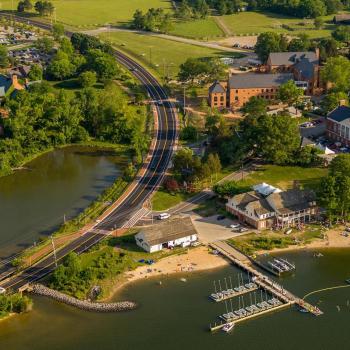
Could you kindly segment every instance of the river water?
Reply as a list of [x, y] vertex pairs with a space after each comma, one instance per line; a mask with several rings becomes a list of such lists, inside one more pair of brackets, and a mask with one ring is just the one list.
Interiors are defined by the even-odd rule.
[[43, 155], [26, 165], [30, 170], [18, 171], [9, 176], [0, 178], [0, 258], [6, 257], [31, 245], [41, 237], [51, 233], [63, 222], [65, 215], [67, 219], [75, 216], [90, 204], [100, 194], [113, 183], [120, 173], [119, 166], [121, 159], [115, 152], [87, 147], [76, 146], [56, 150]]
[[[236, 281], [239, 271], [235, 267], [229, 266], [222, 269], [185, 275], [187, 282], [180, 281], [181, 275], [162, 278], [162, 286], [158, 285], [159, 278], [140, 281], [124, 289], [116, 299], [136, 300], [140, 306], [136, 311], [117, 314], [106, 314], [86, 313], [41, 297], [34, 298], [35, 307], [32, 312], [0, 322], [0, 341], [1, 349], [17, 350], [22, 349], [40, 350], [53, 349], [75, 350], [112, 349], [155, 349], [240, 349], [244, 350], [279, 349], [331, 349], [349, 349], [350, 288], [339, 289], [314, 295], [307, 300], [318, 305], [326, 313], [318, 317], [298, 312], [294, 307], [239, 324], [230, 335], [219, 332], [211, 335], [207, 328], [214, 319], [226, 310], [224, 304], [210, 302], [206, 296], [213, 290], [213, 281], [230, 276]], [[283, 254], [283, 256], [296, 263], [297, 269], [296, 273], [280, 280], [286, 288], [300, 296], [316, 289], [344, 284], [344, 280], [350, 277], [350, 249], [343, 250], [324, 250], [322, 258], [315, 258], [311, 252], [305, 251]], [[249, 304], [249, 295], [244, 298]], [[233, 305], [238, 306], [235, 299]]]

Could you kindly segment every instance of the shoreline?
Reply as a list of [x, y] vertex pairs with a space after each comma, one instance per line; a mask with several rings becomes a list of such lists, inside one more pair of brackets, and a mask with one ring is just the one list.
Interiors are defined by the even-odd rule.
[[118, 294], [122, 292], [124, 288], [138, 281], [150, 278], [159, 277], [175, 276], [176, 274], [187, 273], [193, 273], [202, 271], [206, 271], [227, 266], [229, 266], [230, 262], [220, 255], [211, 254], [207, 246], [200, 246], [190, 249], [186, 254], [176, 255], [172, 255], [159, 260], [151, 265], [144, 265], [139, 267], [132, 271], [125, 272], [119, 279], [114, 280], [113, 285], [109, 294], [106, 298], [101, 299], [100, 301], [109, 302], [118, 296]]

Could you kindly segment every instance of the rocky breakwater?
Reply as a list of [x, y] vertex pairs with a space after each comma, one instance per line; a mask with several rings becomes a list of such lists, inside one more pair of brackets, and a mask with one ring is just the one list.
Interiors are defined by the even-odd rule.
[[79, 300], [73, 297], [69, 296], [65, 294], [49, 288], [40, 284], [36, 284], [31, 287], [31, 292], [37, 295], [49, 297], [55, 300], [78, 308], [86, 311], [101, 312], [116, 312], [132, 310], [136, 308], [137, 304], [133, 302], [127, 301], [118, 302], [112, 303], [105, 303], [86, 301]]

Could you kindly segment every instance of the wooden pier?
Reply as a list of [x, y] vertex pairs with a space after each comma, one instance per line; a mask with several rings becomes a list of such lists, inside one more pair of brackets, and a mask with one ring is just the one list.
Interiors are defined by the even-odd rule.
[[[306, 311], [317, 316], [323, 314], [322, 311], [294, 295], [288, 291], [271, 279], [254, 268], [249, 258], [224, 241], [219, 241], [210, 244], [210, 246], [228, 259], [233, 263], [254, 277], [252, 279], [255, 284], [267, 291], [276, 298], [283, 302], [282, 306], [295, 304]], [[267, 310], [264, 310], [264, 313], [271, 312], [277, 308], [271, 308]], [[251, 315], [252, 316], [262, 314], [261, 312]]]
[[259, 288], [257, 285], [256, 287], [250, 288], [249, 289], [245, 287], [245, 289], [239, 292], [227, 293], [228, 294], [224, 293], [227, 292], [224, 290], [214, 294], [222, 293], [223, 295], [223, 297], [219, 299], [213, 298], [211, 295], [210, 297], [212, 301], [219, 302], [223, 301], [236, 297], [241, 296], [250, 292], [255, 291]]

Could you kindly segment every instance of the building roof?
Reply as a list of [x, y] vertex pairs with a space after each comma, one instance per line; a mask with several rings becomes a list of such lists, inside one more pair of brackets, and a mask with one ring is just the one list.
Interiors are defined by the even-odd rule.
[[248, 73], [246, 74], [240, 74], [232, 75], [229, 79], [229, 88], [232, 89], [257, 88], [262, 88], [277, 87], [289, 81], [289, 80], [293, 80], [293, 74], [287, 73], [273, 74], [269, 74]]
[[263, 214], [267, 214], [268, 213], [273, 212], [273, 210], [265, 198], [257, 192], [255, 191], [245, 193], [234, 196], [234, 200], [237, 202], [237, 206], [238, 206], [240, 210], [244, 211], [248, 209], [253, 212], [254, 212], [257, 217], [258, 217]]
[[311, 63], [313, 64], [317, 64], [319, 63], [319, 59], [316, 53], [312, 51], [308, 51], [310, 52], [282, 52], [270, 53], [269, 57], [270, 63], [273, 66], [289, 66], [294, 65], [299, 62], [306, 59], [307, 60]]
[[271, 185], [264, 183], [263, 183], [253, 186], [253, 189], [257, 192], [264, 196], [267, 196], [271, 194], [271, 193], [280, 192], [281, 192], [281, 190]]
[[314, 76], [315, 70], [314, 68], [317, 63], [315, 63], [309, 60], [309, 58], [305, 58], [295, 64], [294, 68], [301, 74], [303, 78], [308, 79], [312, 79]]
[[185, 218], [177, 219], [162, 222], [162, 223], [147, 227], [143, 228], [141, 232], [143, 233], [144, 239], [147, 243], [151, 246], [168, 242], [174, 240], [192, 235], [196, 235], [197, 232], [194, 226], [190, 217]]
[[221, 83], [217, 81], [215, 82], [210, 86], [209, 91], [211, 93], [225, 93], [226, 91], [224, 87], [220, 84]]
[[342, 122], [345, 120], [350, 118], [350, 107], [341, 105], [336, 108], [328, 114], [328, 119], [330, 119], [337, 122]]
[[282, 214], [286, 214], [297, 211], [306, 209], [310, 207], [315, 205], [316, 197], [315, 193], [313, 191], [309, 190], [293, 189], [278, 193], [274, 193], [268, 196], [268, 200], [271, 205], [275, 208], [278, 213]]
[[333, 20], [336, 22], [350, 22], [350, 15], [348, 14], [341, 14], [339, 15], [335, 15]]

